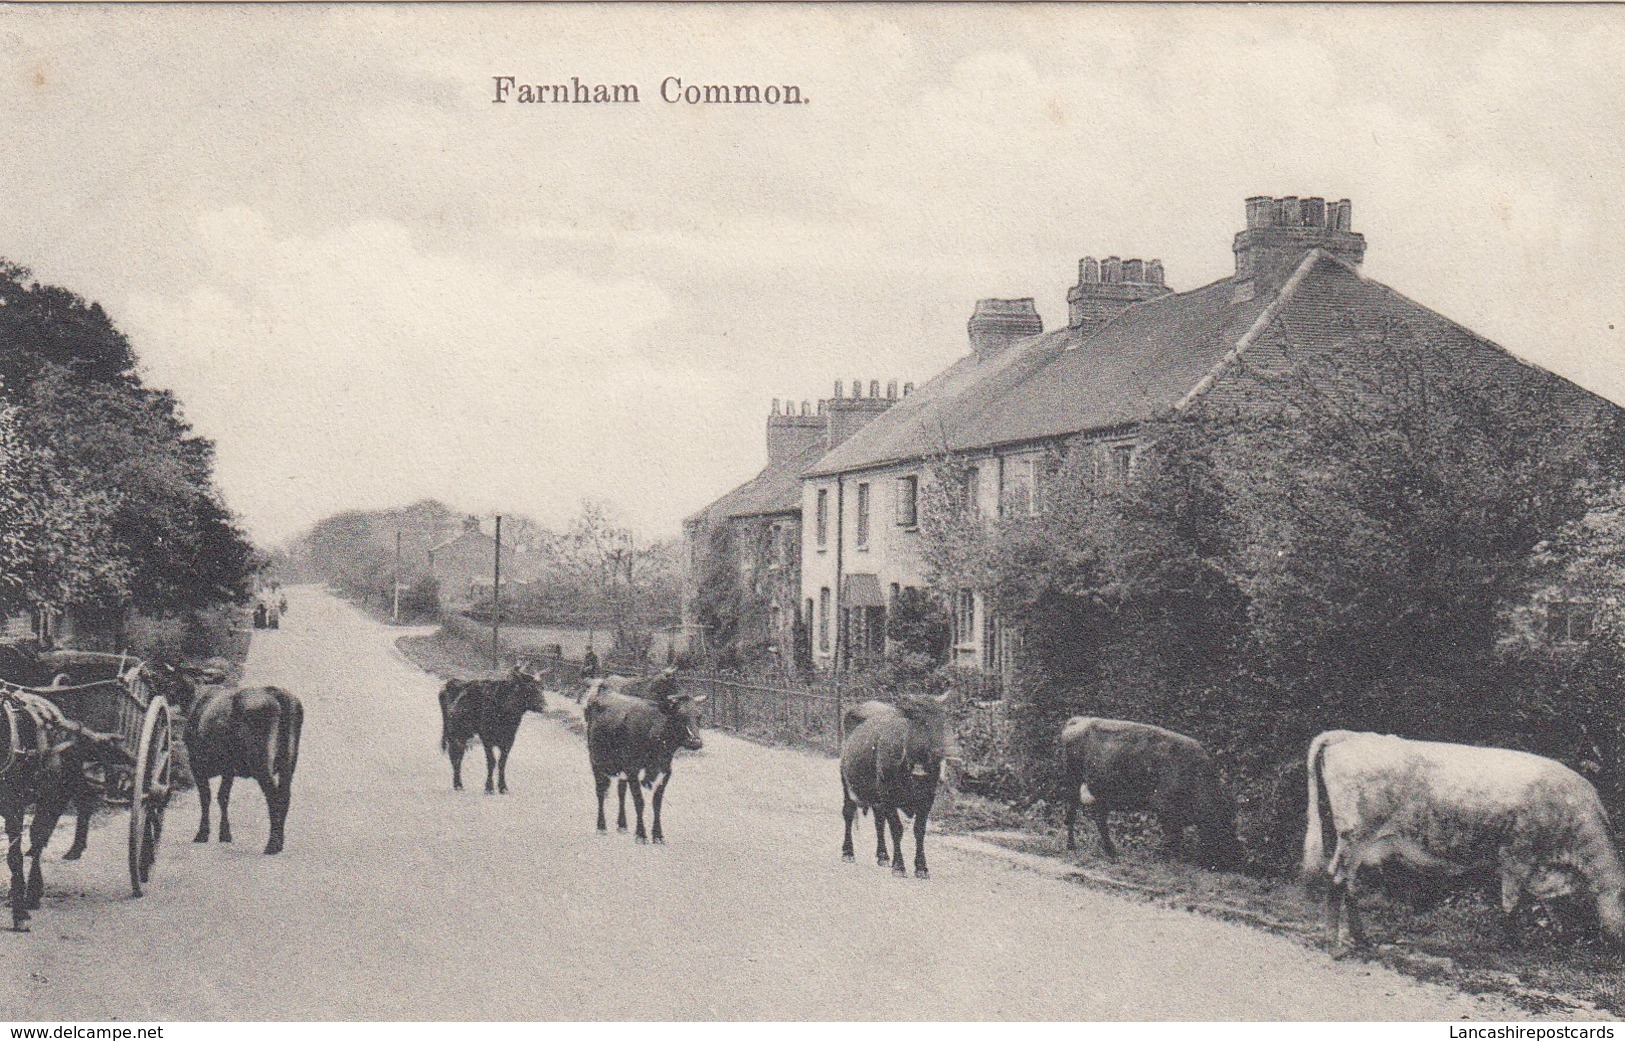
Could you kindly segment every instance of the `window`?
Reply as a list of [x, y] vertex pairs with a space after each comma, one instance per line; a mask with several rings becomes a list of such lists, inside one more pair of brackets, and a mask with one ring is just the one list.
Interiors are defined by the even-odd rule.
[[1119, 478], [1124, 478], [1128, 476], [1132, 468], [1134, 457], [1134, 446], [1130, 444], [1113, 446], [1109, 449], [1112, 473]]
[[918, 518], [917, 504], [918, 496], [918, 478], [915, 474], [897, 478], [895, 520], [897, 525], [907, 528], [917, 528]]
[[828, 536], [828, 489], [821, 488], [817, 490], [815, 524], [816, 544], [821, 550], [827, 546]]
[[775, 654], [780, 652], [781, 637], [783, 625], [782, 609], [779, 605], [775, 604], [770, 606], [769, 652]]
[[869, 540], [870, 498], [870, 484], [861, 482], [857, 487], [856, 548], [861, 549], [867, 549]]
[[820, 589], [819, 602], [818, 629], [818, 641], [820, 653], [828, 653], [830, 649], [830, 590], [827, 586]]
[[849, 612], [849, 654], [854, 658], [878, 658], [883, 656], [885, 651], [885, 607], [866, 606], [853, 608]]
[[956, 594], [953, 631], [953, 641], [956, 646], [974, 645], [975, 637], [975, 601], [974, 592], [970, 589], [962, 589]]
[[999, 507], [1001, 517], [1023, 517], [1035, 515], [1035, 490], [1036, 459], [1026, 458], [1001, 461], [1000, 474], [1001, 487]]
[[1554, 642], [1581, 642], [1590, 639], [1595, 609], [1593, 604], [1581, 601], [1554, 601], [1547, 605], [1547, 637]]
[[976, 467], [970, 467], [965, 474], [961, 504], [964, 511], [969, 514], [976, 514], [979, 510], [979, 486], [980, 470]]

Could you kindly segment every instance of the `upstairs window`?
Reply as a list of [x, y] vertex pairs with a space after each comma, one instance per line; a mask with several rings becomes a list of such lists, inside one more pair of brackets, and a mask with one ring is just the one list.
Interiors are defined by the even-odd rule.
[[976, 467], [969, 467], [966, 472], [961, 492], [961, 506], [965, 513], [975, 516], [979, 511], [979, 496], [980, 470]]
[[816, 494], [815, 528], [816, 546], [821, 549], [827, 547], [828, 535], [828, 489], [820, 488]]
[[1111, 470], [1114, 476], [1121, 479], [1127, 477], [1131, 472], [1134, 460], [1134, 448], [1132, 444], [1112, 446], [1109, 451]]
[[869, 543], [870, 519], [870, 484], [861, 482], [857, 487], [856, 518], [856, 547], [860, 549], [866, 549]]
[[897, 525], [907, 528], [916, 528], [918, 523], [918, 478], [915, 474], [896, 479], [896, 497], [895, 520]]

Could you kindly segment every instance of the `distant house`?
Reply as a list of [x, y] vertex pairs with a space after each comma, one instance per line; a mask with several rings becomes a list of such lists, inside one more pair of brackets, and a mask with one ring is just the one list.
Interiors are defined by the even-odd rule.
[[70, 607], [62, 610], [42, 607], [0, 616], [0, 639], [41, 641], [52, 646], [77, 649], [116, 652], [124, 649], [125, 610], [116, 608]]
[[[440, 603], [445, 610], [462, 611], [482, 602], [490, 602], [494, 580], [495, 537], [483, 531], [479, 517], [467, 516], [458, 535], [433, 545], [428, 551], [428, 569], [438, 585]], [[505, 536], [502, 546], [502, 593], [504, 597], [524, 592], [540, 575], [542, 565], [533, 547], [513, 544]]]
[[794, 656], [798, 627], [808, 623], [797, 607], [801, 588], [802, 501], [801, 476], [819, 459], [899, 400], [897, 382], [889, 382], [883, 397], [878, 381], [872, 381], [866, 398], [861, 382], [854, 380], [850, 398], [838, 380], [832, 397], [815, 404], [803, 400], [798, 412], [793, 401], [774, 401], [766, 425], [767, 464], [762, 471], [684, 521], [689, 577], [683, 601], [683, 629], [691, 642], [711, 639], [698, 620], [696, 608], [698, 585], [716, 534], [724, 531], [730, 538], [745, 606], [752, 604], [761, 616], [744, 618], [740, 627], [769, 653], [788, 663]]

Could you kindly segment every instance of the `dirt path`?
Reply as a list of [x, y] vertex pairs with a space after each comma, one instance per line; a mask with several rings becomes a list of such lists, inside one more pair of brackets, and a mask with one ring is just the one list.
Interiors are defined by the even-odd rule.
[[238, 785], [233, 811], [236, 845], [192, 845], [197, 803], [189, 792], [172, 807], [156, 880], [146, 899], [127, 899], [120, 816], [94, 834], [91, 853], [77, 865], [61, 862], [62, 836], [47, 857], [48, 900], [29, 936], [0, 933], [0, 1019], [999, 1019], [1522, 1019], [1525, 1015], [1501, 999], [1468, 996], [1366, 964], [1341, 962], [1255, 930], [1088, 891], [940, 844], [932, 848], [932, 880], [896, 880], [869, 862], [841, 863], [838, 789], [829, 761], [708, 733], [705, 753], [679, 759], [667, 802], [667, 847], [637, 847], [627, 836], [597, 836], [584, 749], [562, 713], [525, 722], [510, 767], [510, 796], [451, 791], [449, 767], [438, 747], [437, 684], [394, 651], [394, 631], [315, 589], [296, 589], [282, 630], [256, 634], [244, 682], [282, 684], [304, 698], [307, 719], [285, 853], [266, 858], [264, 804], [253, 785]]

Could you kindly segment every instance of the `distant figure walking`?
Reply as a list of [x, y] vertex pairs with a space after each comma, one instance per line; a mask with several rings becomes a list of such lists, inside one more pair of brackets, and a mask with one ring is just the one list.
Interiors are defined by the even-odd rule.
[[590, 644], [584, 653], [582, 673], [584, 679], [596, 678], [599, 674], [599, 661]]
[[286, 615], [288, 608], [288, 603], [285, 595], [279, 597], [278, 606], [278, 611], [280, 615]]
[[257, 604], [253, 613], [253, 626], [257, 629], [264, 629], [267, 624], [267, 610], [265, 604], [262, 602]]

